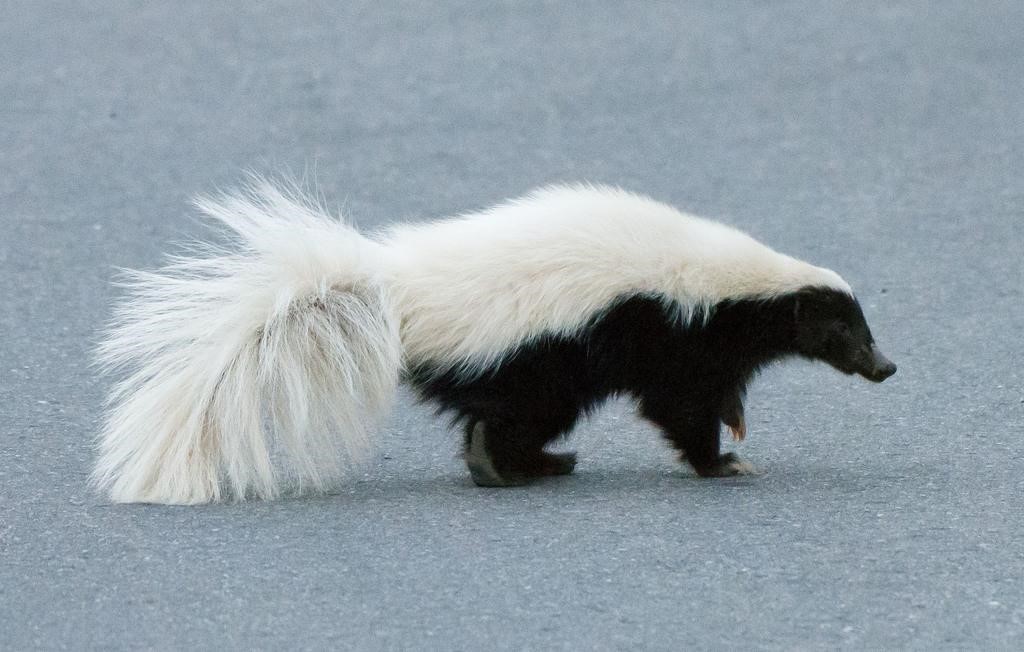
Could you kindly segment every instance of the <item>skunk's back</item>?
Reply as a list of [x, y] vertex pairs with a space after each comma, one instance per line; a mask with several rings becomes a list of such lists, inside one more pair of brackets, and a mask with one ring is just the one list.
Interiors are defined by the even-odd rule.
[[384, 238], [393, 260], [391, 286], [403, 318], [402, 340], [409, 363], [429, 362], [438, 367], [461, 367], [468, 371], [485, 369], [517, 345], [542, 333], [572, 334], [621, 297], [640, 294], [658, 295], [678, 306], [685, 320], [726, 299], [776, 295], [811, 284], [846, 286], [837, 275], [776, 252], [734, 228], [680, 212], [671, 206], [619, 189], [590, 186], [554, 186], [481, 212], [436, 222], [396, 225]]

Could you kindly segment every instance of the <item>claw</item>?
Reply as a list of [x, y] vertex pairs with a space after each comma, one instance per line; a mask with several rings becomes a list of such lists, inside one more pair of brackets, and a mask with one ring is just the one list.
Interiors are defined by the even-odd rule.
[[729, 425], [729, 429], [732, 435], [733, 440], [738, 442], [744, 440], [746, 435], [746, 426], [745, 421], [741, 415], [737, 424], [733, 425]]
[[738, 442], [744, 440], [746, 435], [746, 426], [745, 422], [743, 401], [744, 397], [744, 389], [738, 388], [737, 390], [727, 395], [720, 409], [721, 419], [724, 424], [728, 427], [732, 435], [733, 440]]

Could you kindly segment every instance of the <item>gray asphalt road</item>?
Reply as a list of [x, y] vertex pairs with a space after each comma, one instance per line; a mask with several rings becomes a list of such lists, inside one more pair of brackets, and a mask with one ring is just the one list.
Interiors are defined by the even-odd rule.
[[[4, 1], [0, 30], [0, 648], [615, 649], [827, 648], [1020, 649], [1024, 646], [1024, 493], [1022, 357], [1024, 240], [1024, 5], [1014, 0], [964, 3], [875, 2], [687, 3], [447, 2], [64, 2]], [[108, 505], [85, 485], [105, 384], [89, 368], [89, 350], [117, 292], [108, 285], [114, 266], [153, 267], [169, 243], [202, 234], [188, 198], [239, 181], [243, 168], [304, 174], [365, 227], [479, 207], [542, 183], [585, 179], [622, 185], [734, 224], [785, 251], [837, 269], [857, 287], [870, 322], [901, 373], [882, 386], [870, 386], [821, 367], [795, 363], [768, 372], [754, 385], [748, 415], [751, 434], [739, 452], [765, 471], [756, 478], [700, 482], [684, 469], [625, 403], [614, 404], [580, 430], [570, 445], [582, 453], [577, 475], [520, 490], [477, 490], [456, 458], [458, 437], [406, 396], [382, 436], [380, 453], [360, 476], [327, 497], [196, 508]]]

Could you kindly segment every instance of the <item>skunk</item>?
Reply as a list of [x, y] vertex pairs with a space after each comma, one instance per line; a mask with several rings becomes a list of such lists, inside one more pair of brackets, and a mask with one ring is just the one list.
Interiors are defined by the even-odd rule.
[[842, 372], [881, 382], [897, 370], [879, 351], [849, 285], [837, 274], [776, 252], [734, 228], [679, 212], [668, 205], [612, 187], [552, 186], [484, 211], [422, 224], [398, 224], [372, 236], [364, 236], [296, 191], [257, 180], [244, 192], [197, 200], [198, 208], [232, 236], [229, 246], [201, 245], [192, 256], [174, 258], [159, 272], [127, 272], [126, 293], [97, 352], [103, 368], [122, 374], [110, 391], [93, 482], [114, 501], [183, 504], [275, 497], [284, 489], [324, 491], [369, 450], [374, 427], [386, 413], [399, 382], [406, 382], [465, 429], [465, 461], [476, 485], [509, 486], [573, 471], [576, 456], [544, 449], [610, 396], [628, 394], [701, 477], [729, 476], [751, 471], [737, 456], [719, 452], [722, 423], [740, 440], [746, 435], [743, 401], [751, 377], [772, 361], [794, 356], [824, 361]]

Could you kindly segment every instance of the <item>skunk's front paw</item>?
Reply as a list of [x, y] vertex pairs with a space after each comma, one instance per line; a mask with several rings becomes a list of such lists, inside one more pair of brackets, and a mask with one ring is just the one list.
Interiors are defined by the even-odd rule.
[[742, 475], [751, 475], [757, 473], [755, 467], [749, 463], [742, 460], [734, 453], [728, 453], [720, 455], [716, 462], [707, 466], [695, 467], [695, 471], [702, 477], [728, 477]]

